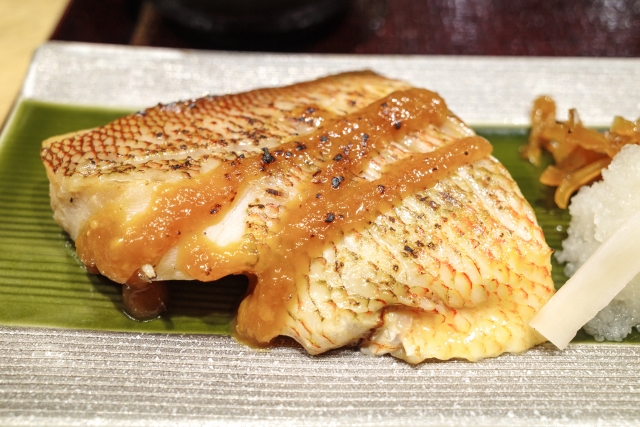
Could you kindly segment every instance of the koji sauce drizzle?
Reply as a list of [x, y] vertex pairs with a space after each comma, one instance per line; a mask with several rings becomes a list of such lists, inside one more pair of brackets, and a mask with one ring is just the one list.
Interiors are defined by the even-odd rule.
[[[458, 167], [486, 156], [492, 151], [490, 144], [480, 137], [465, 138], [427, 154], [416, 154], [395, 164], [392, 171], [386, 171], [378, 181], [367, 181], [358, 177], [370, 160], [393, 141], [401, 140], [407, 133], [417, 131], [429, 125], [441, 125], [449, 113], [444, 101], [436, 94], [422, 89], [412, 89], [395, 93], [355, 113], [325, 121], [321, 127], [310, 135], [286, 142], [273, 151], [266, 150], [260, 155], [223, 162], [216, 169], [180, 183], [161, 187], [155, 192], [151, 208], [133, 218], [126, 219], [114, 209], [90, 220], [90, 227], [75, 241], [80, 257], [86, 265], [109, 265], [118, 280], [132, 286], [155, 286], [140, 279], [140, 267], [146, 264], [155, 265], [174, 244], [179, 246], [178, 267], [195, 279], [209, 281], [234, 273], [246, 273], [258, 277], [253, 292], [242, 302], [237, 319], [237, 332], [241, 339], [264, 345], [279, 334], [287, 313], [286, 305], [294, 302], [296, 282], [308, 268], [310, 257], [318, 254], [325, 243], [340, 233], [364, 226], [378, 215], [390, 209], [406, 195], [430, 186]], [[268, 240], [250, 249], [252, 254], [240, 243], [220, 248], [202, 233], [203, 225], [211, 226], [221, 219], [249, 184], [269, 176], [285, 175], [294, 168], [314, 169], [313, 178], [301, 183], [294, 196], [287, 204], [278, 227], [271, 228]]]

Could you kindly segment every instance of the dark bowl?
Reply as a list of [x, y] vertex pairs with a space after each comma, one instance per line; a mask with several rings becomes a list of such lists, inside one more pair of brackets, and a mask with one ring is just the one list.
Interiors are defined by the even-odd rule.
[[325, 21], [345, 10], [349, 2], [345, 0], [152, 0], [159, 10], [168, 18], [190, 29], [207, 33], [280, 33], [307, 29]]

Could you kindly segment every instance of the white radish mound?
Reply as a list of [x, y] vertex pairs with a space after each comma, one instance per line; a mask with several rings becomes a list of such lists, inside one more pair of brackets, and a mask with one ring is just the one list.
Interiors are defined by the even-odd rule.
[[[563, 250], [556, 253], [557, 261], [566, 262], [565, 272], [566, 276], [572, 276], [578, 269], [615, 230], [636, 211], [640, 209], [640, 145], [627, 145], [615, 157], [609, 167], [602, 172], [603, 179], [589, 186], [583, 186], [572, 199], [569, 208], [572, 217], [568, 231], [568, 238], [562, 242]], [[633, 327], [640, 325], [640, 275], [638, 273], [612, 301], [584, 326], [585, 331], [594, 336], [597, 341], [620, 341], [630, 333]], [[640, 252], [637, 261], [640, 263]]]

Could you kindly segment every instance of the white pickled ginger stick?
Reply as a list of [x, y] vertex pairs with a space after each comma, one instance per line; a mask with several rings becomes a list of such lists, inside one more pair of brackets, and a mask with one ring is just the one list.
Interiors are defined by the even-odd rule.
[[530, 322], [531, 326], [560, 349], [564, 349], [582, 326], [590, 320], [612, 300], [640, 270], [640, 209], [625, 221], [596, 251], [543, 307], [539, 311]]

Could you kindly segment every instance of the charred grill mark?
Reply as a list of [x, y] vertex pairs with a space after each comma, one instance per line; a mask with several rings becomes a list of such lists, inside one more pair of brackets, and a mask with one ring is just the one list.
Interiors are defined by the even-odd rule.
[[258, 119], [249, 116], [243, 115], [242, 115], [238, 117], [240, 117], [244, 119], [247, 123], [248, 125], [252, 126], [256, 124], [257, 123], [262, 123], [262, 121]]
[[269, 194], [276, 196], [283, 196], [283, 193], [277, 190], [269, 188], [268, 187], [265, 191]]
[[331, 180], [331, 184], [334, 189], [337, 189], [344, 180], [345, 179], [344, 176], [340, 176], [338, 177], [333, 177]]
[[441, 195], [442, 198], [448, 203], [456, 206], [458, 205], [458, 201], [448, 192], [442, 192]]
[[275, 161], [275, 159], [270, 153], [268, 148], [267, 147], [263, 147], [262, 150], [263, 151], [262, 160], [265, 164], [269, 164]]
[[405, 245], [403, 249], [405, 254], [414, 258], [417, 258], [417, 254], [415, 249], [410, 247], [409, 245]]

